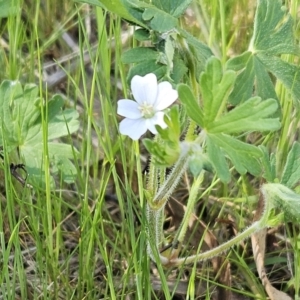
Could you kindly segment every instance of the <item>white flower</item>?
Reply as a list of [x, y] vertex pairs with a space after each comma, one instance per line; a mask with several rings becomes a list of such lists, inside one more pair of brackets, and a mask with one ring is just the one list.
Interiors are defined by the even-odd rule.
[[136, 101], [125, 99], [118, 100], [118, 106], [117, 113], [120, 115], [126, 117], [121, 122], [119, 127], [121, 134], [128, 135], [132, 140], [137, 140], [149, 129], [153, 134], [157, 134], [157, 130], [155, 129], [155, 125], [158, 125], [165, 129], [167, 126], [163, 120], [164, 114], [163, 110], [170, 106], [178, 97], [177, 91], [173, 89], [170, 83], [165, 81], [158, 84], [156, 74], [150, 73], [142, 77], [137, 75], [132, 78], [131, 83], [131, 87], [132, 93]]

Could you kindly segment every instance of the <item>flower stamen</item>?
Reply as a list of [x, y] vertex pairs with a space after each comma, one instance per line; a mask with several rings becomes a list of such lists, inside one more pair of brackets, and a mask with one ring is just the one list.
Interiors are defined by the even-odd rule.
[[145, 100], [145, 102], [137, 108], [140, 110], [142, 117], [146, 118], [144, 119], [149, 119], [153, 117], [155, 115], [155, 111], [153, 106], [152, 104], [148, 104]]

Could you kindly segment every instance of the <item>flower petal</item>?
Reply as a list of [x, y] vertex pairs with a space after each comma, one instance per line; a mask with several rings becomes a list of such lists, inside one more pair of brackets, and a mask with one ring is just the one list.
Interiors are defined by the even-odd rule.
[[153, 105], [156, 101], [156, 100], [158, 89], [156, 74], [150, 73], [143, 77], [136, 75], [132, 78], [131, 83], [131, 89], [135, 100], [141, 105], [145, 103], [145, 102], [150, 105]]
[[134, 119], [136, 120], [126, 118], [120, 122], [119, 127], [120, 133], [124, 135], [128, 135], [132, 140], [138, 140], [147, 130], [145, 119]]
[[158, 125], [163, 128], [163, 129], [167, 127], [167, 125], [164, 121], [164, 113], [162, 112], [158, 112], [150, 119], [145, 119], [148, 130], [152, 132], [153, 134], [157, 134], [157, 129], [156, 131], [155, 125]]
[[121, 99], [123, 100], [119, 100], [117, 104], [118, 105], [117, 112], [119, 115], [132, 119], [138, 119], [142, 117], [140, 110], [138, 108], [138, 104], [134, 101], [126, 99]]
[[163, 110], [165, 109], [175, 102], [178, 97], [178, 92], [174, 89], [173, 89], [171, 84], [169, 82], [165, 81], [158, 84], [158, 90], [157, 99], [154, 106], [156, 110]]

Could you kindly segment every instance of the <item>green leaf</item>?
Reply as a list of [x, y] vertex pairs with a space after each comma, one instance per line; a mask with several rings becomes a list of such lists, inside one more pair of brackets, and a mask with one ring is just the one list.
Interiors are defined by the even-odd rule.
[[278, 130], [281, 125], [278, 118], [266, 118], [273, 114], [277, 109], [277, 101], [273, 99], [268, 99], [262, 102], [260, 97], [254, 97], [240, 105], [221, 117], [216, 121], [212, 122], [207, 129], [209, 133], [236, 133], [248, 131], [271, 131]]
[[171, 79], [173, 80], [175, 84], [177, 84], [182, 80], [183, 76], [187, 73], [188, 69], [185, 64], [183, 60], [181, 59], [177, 53], [175, 53], [173, 64], [173, 71], [171, 75]]
[[295, 142], [292, 147], [288, 155], [287, 159], [282, 176], [281, 183], [285, 185], [290, 188], [293, 188], [300, 180], [300, 144], [299, 142]]
[[162, 33], [171, 30], [176, 27], [178, 22], [177, 18], [166, 12], [158, 8], [152, 4], [137, 0], [122, 0], [127, 10], [131, 15], [145, 24], [155, 31]]
[[59, 175], [61, 175], [63, 181], [67, 183], [71, 183], [75, 180], [77, 175], [77, 171], [74, 165], [71, 161], [71, 159], [74, 159], [74, 150], [76, 154], [77, 153], [79, 153], [70, 145], [59, 143], [55, 143], [49, 142], [48, 145], [49, 154], [50, 158], [54, 161], [52, 172], [54, 174], [59, 173]]
[[204, 124], [203, 119], [203, 114], [200, 108], [199, 104], [195, 98], [193, 93], [187, 84], [179, 84], [177, 88], [179, 96], [180, 101], [181, 101], [185, 108], [188, 116], [195, 122], [202, 127], [203, 127]]
[[128, 7], [128, 2], [130, 1], [122, 0], [74, 0], [77, 2], [83, 3], [87, 3], [91, 5], [99, 6], [119, 16], [120, 17], [125, 19], [131, 22], [147, 28], [147, 26], [142, 22], [140, 18], [137, 18], [137, 15], [132, 14], [129, 10]]
[[276, 156], [272, 153], [269, 158], [269, 154], [267, 148], [264, 146], [259, 146], [259, 148], [262, 152], [261, 162], [262, 162], [264, 172], [263, 177], [270, 183], [274, 182], [276, 178]]
[[263, 194], [266, 198], [266, 201], [270, 201], [273, 205], [275, 207], [279, 209], [284, 212], [285, 219], [289, 221], [299, 223], [300, 219], [300, 196], [287, 187], [281, 184], [270, 183], [268, 184], [264, 184], [262, 188]]
[[191, 172], [194, 177], [198, 177], [203, 169], [203, 162], [201, 157], [193, 155], [189, 160], [189, 164], [188, 162], [190, 172]]
[[229, 97], [228, 100], [231, 104], [236, 105], [247, 100], [252, 96], [253, 92], [253, 87], [255, 75], [253, 57], [250, 52], [245, 52], [241, 55], [233, 58], [228, 61], [226, 65], [226, 69], [231, 69], [239, 72], [235, 81], [234, 88]]
[[257, 3], [254, 26], [254, 32], [250, 48], [255, 52], [265, 52], [269, 55], [292, 54], [299, 54], [299, 50], [296, 45], [293, 30], [293, 21], [291, 16], [288, 12], [288, 8], [282, 7], [282, 0], [258, 0]]
[[42, 118], [41, 117], [41, 110], [44, 110], [44, 114], [48, 111], [47, 119], [48, 123], [48, 146], [50, 162], [55, 169], [60, 169], [63, 179], [69, 181], [76, 175], [75, 168], [70, 160], [75, 152], [70, 146], [62, 143], [52, 144], [50, 141], [75, 132], [79, 128], [78, 113], [72, 109], [67, 109], [63, 110], [64, 102], [61, 96], [57, 95], [53, 96], [47, 103], [48, 108], [40, 107], [42, 101], [37, 98], [38, 92], [38, 87], [32, 84], [28, 84], [23, 88], [19, 82], [9, 81], [4, 81], [0, 86], [0, 126], [2, 127], [0, 133], [0, 141], [2, 146], [5, 137], [5, 143], [10, 152], [14, 152], [18, 146], [20, 155], [24, 159], [30, 182], [40, 184], [43, 177], [43, 161], [44, 155]]
[[172, 15], [173, 16], [178, 17], [185, 12], [185, 11], [192, 0], [153, 0], [152, 3], [154, 5], [158, 8]]
[[[253, 96], [253, 86], [255, 85], [254, 95], [260, 96], [263, 100], [270, 98], [277, 99], [276, 93], [274, 87], [274, 78], [270, 78], [270, 73], [283, 83], [286, 88], [290, 90], [295, 99], [300, 100], [300, 69], [298, 65], [291, 64], [283, 60], [278, 56], [284, 54], [294, 54], [299, 56], [300, 52], [294, 36], [293, 21], [291, 16], [286, 8], [281, 7], [283, 1], [277, 0], [259, 0], [258, 3], [255, 16], [254, 33], [249, 46], [249, 50], [241, 55], [228, 61], [226, 65], [228, 69], [233, 69], [239, 72], [239, 74], [233, 90], [229, 98], [230, 102], [235, 105], [244, 101]], [[279, 110], [275, 113], [279, 116]]]
[[[234, 70], [238, 72], [237, 78], [235, 82], [234, 87], [228, 99], [229, 102], [234, 105], [238, 105], [238, 104], [246, 101], [253, 96], [253, 92], [264, 100], [270, 98], [276, 99], [278, 103], [277, 96], [274, 87], [274, 85], [265, 66], [260, 59], [259, 55], [253, 55], [249, 52], [245, 52], [239, 56], [233, 58], [229, 60], [226, 64], [226, 68]], [[253, 91], [253, 86], [256, 88]]]
[[180, 52], [183, 52], [183, 55], [186, 59], [187, 64], [188, 68], [194, 72], [195, 72], [197, 79], [200, 75], [202, 71], [203, 72], [207, 61], [213, 54], [212, 50], [205, 44], [200, 41], [194, 37], [189, 33], [181, 28], [177, 28], [178, 32], [179, 32], [181, 37], [185, 39], [187, 46], [186, 48], [180, 49]]
[[[220, 157], [216, 158], [215, 156], [217, 153], [218, 156], [223, 155], [223, 157], [225, 152], [232, 162], [236, 169], [240, 174], [245, 174], [247, 171], [256, 176], [260, 174], [261, 170], [258, 160], [259, 157], [261, 157], [262, 153], [258, 148], [252, 145], [247, 144], [236, 139], [228, 135], [222, 134], [207, 134], [208, 146], [208, 151], [209, 157], [214, 165], [218, 174], [218, 168], [219, 170], [222, 166], [223, 170], [225, 166], [218, 165]], [[212, 148], [215, 153], [209, 153], [210, 149]], [[223, 179], [220, 177], [221, 181]]]
[[260, 54], [259, 58], [269, 72], [271, 72], [275, 77], [281, 81], [286, 88], [290, 90], [293, 95], [295, 99], [300, 99], [300, 69], [298, 65], [291, 64], [284, 61], [280, 58], [276, 57], [269, 57], [271, 56]]
[[137, 47], [139, 48], [134, 48], [127, 51], [122, 54], [122, 62], [127, 64], [130, 63], [137, 63], [142, 62], [146, 60], [158, 60], [159, 56], [159, 54], [154, 48], [142, 47]]
[[127, 76], [127, 81], [130, 82], [133, 76], [138, 75], [143, 76], [149, 73], [153, 73], [157, 76], [158, 80], [165, 76], [165, 75], [167, 71], [167, 66], [157, 62], [156, 60], [145, 60], [140, 63], [137, 64], [131, 68]]
[[269, 74], [268, 71], [258, 56], [254, 56], [253, 58], [254, 64], [255, 82], [256, 90], [255, 94], [263, 99], [263, 100], [271, 98], [276, 99], [278, 104], [278, 113], [276, 113], [276, 116], [279, 115], [280, 110], [280, 106], [274, 86], [272, 79]]
[[29, 128], [33, 126], [36, 122], [39, 116], [39, 109], [38, 104], [39, 100], [38, 95], [38, 89], [36, 85], [32, 84], [26, 84], [24, 88], [23, 94], [19, 97], [15, 97], [14, 102], [15, 108], [12, 112], [13, 117], [15, 114], [17, 120], [20, 122], [20, 127], [21, 132], [28, 132]]
[[148, 7], [150, 8], [145, 8], [145, 10], [143, 14], [143, 19], [150, 22], [150, 28], [158, 32], [165, 32], [169, 31], [173, 29], [177, 26], [178, 20], [174, 17], [169, 14], [164, 12], [165, 11], [160, 10], [155, 7]]
[[221, 62], [215, 57], [211, 57], [207, 62], [205, 72], [202, 73], [200, 77], [200, 84], [203, 101], [203, 111], [205, 126], [209, 126], [210, 123], [214, 121], [216, 117], [220, 115], [226, 106], [227, 98], [234, 84], [236, 76], [235, 72], [228, 70], [223, 73], [222, 68]]
[[0, 18], [6, 18], [13, 15], [17, 14], [20, 9], [21, 9], [19, 6], [15, 5], [14, 1], [10, 0], [1, 0], [0, 3]]
[[228, 165], [223, 152], [220, 147], [218, 147], [216, 143], [211, 139], [210, 135], [208, 135], [206, 140], [207, 144], [207, 153], [210, 160], [215, 169], [218, 176], [222, 182], [227, 183], [230, 181], [230, 173]]
[[143, 28], [138, 28], [140, 29], [135, 30], [134, 34], [134, 38], [139, 41], [145, 41], [150, 39], [150, 32], [147, 30]]
[[241, 70], [247, 65], [248, 61], [252, 59], [252, 52], [248, 51], [245, 52], [239, 55], [229, 59], [226, 63], [226, 69], [230, 69], [235, 71], [239, 71]]
[[14, 98], [20, 98], [23, 93], [23, 91], [20, 83], [16, 81], [8, 81], [6, 80], [1, 83], [0, 90], [0, 125], [2, 129], [0, 133], [0, 146], [3, 146], [3, 139], [6, 138], [6, 144], [11, 147], [16, 147], [18, 144], [18, 139], [24, 137], [19, 135], [22, 134], [18, 128], [21, 127], [20, 122], [22, 122], [22, 119], [18, 120], [16, 115], [23, 112], [17, 109], [17, 112], [15, 112], [15, 104], [13, 101]]

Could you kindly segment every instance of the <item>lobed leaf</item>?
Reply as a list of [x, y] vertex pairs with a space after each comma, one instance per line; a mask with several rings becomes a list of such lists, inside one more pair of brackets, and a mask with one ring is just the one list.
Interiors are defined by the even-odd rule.
[[[284, 86], [291, 91], [295, 99], [300, 100], [300, 69], [298, 65], [288, 63], [278, 56], [284, 54], [291, 54], [300, 55], [299, 47], [296, 45], [294, 36], [293, 21], [291, 16], [286, 8], [282, 6], [282, 1], [278, 0], [259, 0], [257, 6], [254, 25], [254, 32], [249, 46], [249, 50], [235, 58], [229, 60], [226, 65], [227, 69], [232, 69], [239, 72], [234, 88], [229, 98], [230, 102], [235, 105], [245, 101], [253, 95], [253, 87], [255, 87], [254, 94], [264, 99], [273, 98], [277, 100], [276, 93], [274, 87], [274, 79], [270, 77], [270, 73], [283, 83]], [[279, 110], [275, 113], [279, 116]]]
[[282, 0], [258, 0], [257, 3], [254, 26], [254, 32], [250, 48], [254, 50], [254, 52], [265, 52], [269, 55], [292, 54], [299, 54], [299, 49], [296, 47], [293, 30], [293, 21], [291, 16], [288, 12], [287, 8], [282, 7]]
[[236, 77], [235, 71], [228, 70], [223, 73], [221, 62], [215, 57], [211, 57], [207, 62], [205, 71], [201, 74], [200, 79], [200, 84], [202, 97], [203, 107], [204, 122], [206, 127], [210, 126], [210, 123], [214, 121], [223, 111], [225, 107], [227, 102], [227, 98], [234, 84]]
[[271, 57], [267, 55], [260, 55], [259, 57], [260, 61], [264, 64], [265, 68], [280, 80], [286, 88], [290, 90], [293, 95], [295, 99], [300, 99], [300, 69], [298, 65], [292, 64], [289, 63], [282, 60], [281, 58], [277, 57]]
[[209, 133], [235, 133], [249, 131], [271, 131], [278, 130], [281, 125], [278, 118], [266, 118], [271, 115], [276, 111], [278, 106], [276, 100], [272, 99], [268, 99], [262, 102], [260, 97], [254, 97], [240, 105], [210, 124], [210, 125], [207, 129]]
[[[254, 146], [240, 141], [228, 135], [224, 134], [212, 134], [208, 133], [207, 136], [207, 142], [208, 140], [207, 148], [208, 154], [211, 161], [216, 169], [218, 175], [222, 181], [227, 182], [229, 181], [228, 176], [229, 172], [228, 165], [224, 163], [225, 159], [225, 153], [229, 157], [236, 169], [240, 174], [245, 174], [247, 171], [256, 176], [260, 174], [261, 168], [257, 158], [261, 157], [262, 153], [258, 148]], [[225, 168], [228, 170], [225, 173]]]

